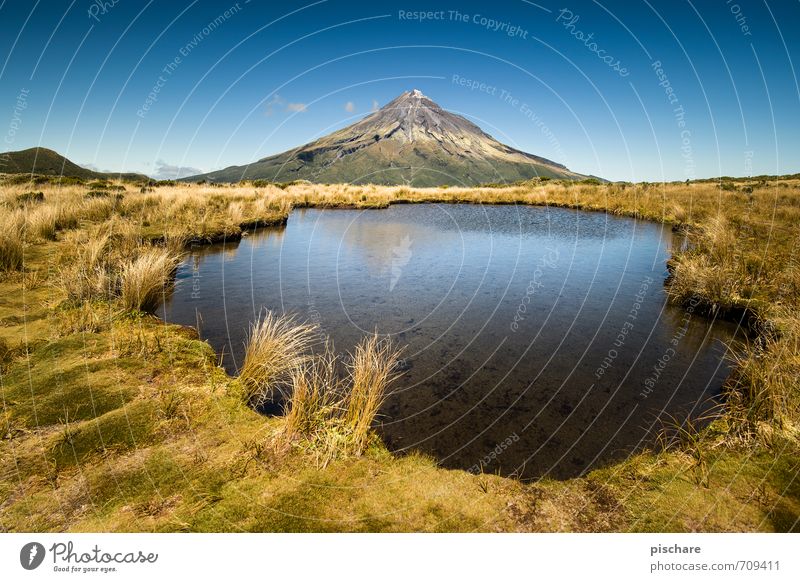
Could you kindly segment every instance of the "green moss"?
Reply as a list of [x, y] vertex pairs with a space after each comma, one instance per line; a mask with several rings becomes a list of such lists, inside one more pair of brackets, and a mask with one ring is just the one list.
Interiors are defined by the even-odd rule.
[[57, 467], [62, 468], [66, 466], [85, 464], [91, 456], [119, 452], [147, 445], [155, 441], [159, 436], [156, 431], [159, 408], [157, 402], [138, 400], [92, 419], [73, 424], [64, 425], [53, 440], [51, 447], [52, 457]]
[[11, 415], [32, 429], [52, 425], [95, 418], [122, 406], [136, 395], [135, 387], [138, 383], [133, 373], [138, 369], [136, 361], [121, 359], [108, 359], [101, 361], [70, 361], [69, 356], [63, 359], [45, 358], [35, 355], [30, 360], [18, 362], [13, 372], [8, 376], [5, 395]]

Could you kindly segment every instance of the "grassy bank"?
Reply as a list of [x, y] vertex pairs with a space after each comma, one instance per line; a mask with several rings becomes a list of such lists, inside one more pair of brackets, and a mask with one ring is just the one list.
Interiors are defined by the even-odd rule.
[[[800, 510], [798, 411], [800, 277], [795, 250], [800, 232], [800, 180], [608, 185], [547, 182], [500, 188], [442, 189], [267, 184], [138, 186], [105, 182], [61, 184], [5, 183], [0, 191], [0, 530], [225, 531], [736, 531], [797, 529]], [[187, 245], [238, 238], [255, 225], [284, 224], [292, 207], [381, 208], [393, 203], [550, 204], [669, 222], [687, 234], [691, 244], [672, 258], [669, 294], [677, 304], [699, 298], [707, 311], [746, 320], [757, 332], [729, 382], [726, 412], [704, 432], [687, 426], [671, 434], [668, 450], [643, 453], [575, 480], [528, 482], [440, 469], [433, 460], [420, 455], [392, 457], [369, 429], [383, 390], [392, 377], [393, 348], [367, 338], [342, 374], [335, 374], [336, 354], [303, 358], [304, 337], [296, 322], [260, 320], [254, 327], [248, 351], [253, 357], [239, 379], [224, 374], [212, 349], [191, 330], [166, 324], [150, 314], [169, 287], [176, 262]], [[295, 399], [286, 416], [265, 418], [247, 405], [278, 390]]]

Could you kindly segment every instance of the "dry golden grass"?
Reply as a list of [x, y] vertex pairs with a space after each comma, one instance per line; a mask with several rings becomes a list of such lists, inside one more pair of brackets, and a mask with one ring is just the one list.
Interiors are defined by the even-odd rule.
[[172, 253], [167, 249], [155, 247], [143, 247], [141, 251], [132, 259], [122, 265], [120, 276], [120, 298], [124, 308], [131, 311], [154, 312], [161, 303], [166, 293], [169, 289], [173, 274], [178, 264], [179, 257]]
[[56, 226], [59, 213], [57, 209], [51, 206], [39, 206], [29, 211], [26, 222], [28, 234], [33, 237], [37, 237], [48, 242], [56, 239]]
[[[61, 288], [64, 296], [76, 300], [95, 298], [119, 301], [124, 309], [153, 309], [169, 283], [175, 257], [190, 243], [215, 241], [240, 236], [245, 228], [266, 224], [282, 224], [294, 207], [337, 207], [380, 208], [397, 203], [455, 203], [548, 205], [600, 211], [673, 224], [688, 241], [685, 248], [674, 249], [668, 291], [672, 302], [699, 301], [701, 308], [722, 316], [757, 319], [760, 325], [777, 318], [780, 309], [796, 313], [800, 302], [800, 263], [795, 256], [796, 241], [800, 239], [800, 180], [767, 181], [762, 179], [725, 184], [706, 182], [658, 184], [595, 184], [540, 180], [506, 187], [457, 188], [421, 188], [299, 183], [281, 187], [261, 182], [230, 185], [178, 184], [153, 188], [118, 185], [106, 195], [88, 194], [86, 185], [37, 185], [34, 193], [30, 184], [10, 184], [0, 191], [0, 224], [8, 225], [0, 236], [0, 267], [6, 271], [20, 268], [25, 243], [36, 245], [55, 239], [62, 241]], [[269, 370], [252, 357], [243, 370], [243, 384], [254, 401], [270, 396]], [[784, 359], [797, 354], [796, 348], [781, 335], [776, 335], [764, 349]], [[765, 359], [747, 349], [749, 365], [740, 360], [739, 369], [746, 370]], [[26, 242], [10, 233], [27, 233]], [[152, 250], [149, 241], [167, 251]], [[252, 337], [253, 351], [261, 344]], [[291, 361], [286, 353], [278, 360]], [[292, 383], [284, 377], [281, 382], [284, 386]], [[286, 375], [291, 368], [280, 367]], [[135, 255], [145, 253], [140, 262]]]
[[399, 353], [388, 339], [381, 339], [377, 334], [363, 338], [353, 353], [347, 366], [347, 379], [340, 379], [337, 369], [337, 357], [328, 344], [322, 354], [310, 356], [292, 371], [288, 413], [284, 430], [292, 440], [298, 437], [303, 439], [303, 447], [315, 454], [320, 465], [324, 466], [337, 458], [362, 455], [375, 440], [373, 426], [389, 386], [399, 375], [395, 370]]
[[22, 267], [24, 256], [24, 251], [22, 241], [22, 233], [23, 225], [21, 212], [18, 212], [0, 215], [0, 271], [14, 271], [18, 270]]
[[[513, 530], [789, 530], [798, 526], [797, 450], [800, 265], [794, 254], [800, 234], [800, 182], [740, 182], [724, 190], [716, 183], [599, 185], [546, 182], [499, 188], [414, 189], [399, 187], [296, 184], [281, 188], [271, 185], [175, 185], [143, 190], [126, 183], [109, 196], [88, 195], [86, 185], [16, 184], [0, 186], [0, 284], [3, 288], [0, 364], [7, 407], [0, 417], [0, 498], [0, 530], [260, 530], [377, 529], [398, 531]], [[734, 446], [689, 434], [693, 459], [684, 452], [637, 455], [582, 478], [526, 485], [509, 479], [438, 470], [434, 461], [418, 455], [392, 457], [369, 432], [392, 374], [395, 352], [369, 337], [339, 371], [331, 349], [315, 357], [296, 336], [297, 321], [259, 352], [254, 341], [250, 370], [236, 381], [219, 368], [211, 348], [184, 330], [147, 317], [113, 317], [124, 306], [120, 280], [137, 258], [162, 253], [174, 257], [189, 243], [234, 236], [257, 224], [281, 224], [294, 206], [377, 208], [407, 202], [553, 205], [602, 211], [676, 224], [689, 238], [688, 248], [675, 248], [670, 293], [675, 302], [697, 297], [722, 314], [748, 309], [771, 326], [743, 352], [727, 394], [727, 417], [714, 425]], [[247, 383], [256, 396], [284, 388], [290, 401], [286, 418], [264, 418], [244, 405], [238, 391]], [[171, 281], [166, 264], [151, 270], [155, 297]], [[37, 236], [31, 218], [47, 213], [47, 237]], [[695, 467], [708, 489], [685, 477]], [[145, 286], [129, 285], [136, 305]], [[263, 512], [257, 498], [268, 501], [273, 511]], [[97, 408], [85, 406], [89, 390]], [[69, 409], [69, 425], [58, 425]], [[15, 325], [24, 309], [27, 321]]]
[[315, 338], [316, 330], [314, 326], [297, 322], [294, 316], [282, 316], [270, 311], [264, 311], [256, 322], [252, 323], [246, 344], [244, 361], [239, 373], [239, 379], [245, 391], [244, 397], [248, 402], [258, 405], [285, 398], [288, 394], [292, 376], [308, 359], [307, 351]]
[[337, 357], [330, 346], [327, 344], [322, 354], [309, 358], [291, 371], [291, 392], [286, 420], [285, 431], [291, 436], [310, 436], [325, 428], [326, 423], [340, 412], [339, 399], [341, 384], [337, 374]]
[[345, 399], [345, 424], [352, 435], [352, 443], [357, 454], [363, 453], [368, 443], [371, 429], [379, 410], [385, 399], [387, 388], [392, 381], [397, 378], [396, 366], [400, 353], [388, 339], [382, 339], [376, 334], [363, 339], [354, 352], [350, 368], [350, 387]]
[[800, 416], [800, 393], [798, 389], [800, 374], [800, 314], [784, 310], [775, 321], [776, 329], [759, 337], [735, 356], [735, 366], [728, 391], [727, 408], [733, 421], [731, 424], [737, 436], [757, 436], [760, 423], [767, 423], [781, 429], [791, 426]]

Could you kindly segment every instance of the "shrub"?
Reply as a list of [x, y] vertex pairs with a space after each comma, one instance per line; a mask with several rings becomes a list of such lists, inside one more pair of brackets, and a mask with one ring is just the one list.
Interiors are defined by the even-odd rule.
[[29, 174], [8, 174], [3, 176], [3, 184], [8, 185], [16, 185], [29, 183], [33, 183], [33, 177]]
[[53, 184], [62, 186], [81, 185], [85, 184], [85, 180], [79, 177], [75, 176], [59, 176], [57, 177], [45, 177], [45, 183], [48, 182]]
[[44, 201], [44, 193], [40, 191], [36, 192], [30, 191], [16, 196], [16, 201], [21, 205], [40, 203]]

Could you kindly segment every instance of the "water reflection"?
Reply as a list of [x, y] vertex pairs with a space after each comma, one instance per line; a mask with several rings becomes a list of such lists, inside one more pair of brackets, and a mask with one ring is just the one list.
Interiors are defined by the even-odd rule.
[[[194, 325], [198, 311], [203, 319], [202, 335], [225, 356], [224, 365], [233, 373], [240, 362], [246, 329], [262, 307], [295, 313], [320, 325], [341, 352], [352, 348], [364, 334], [377, 329], [405, 346], [406, 372], [385, 405], [380, 430], [387, 444], [396, 451], [419, 449], [435, 455], [443, 465], [528, 476], [572, 476], [638, 448], [663, 414], [702, 413], [714, 400], [727, 373], [723, 341], [731, 337], [732, 327], [667, 305], [662, 283], [672, 234], [659, 225], [594, 213], [531, 207], [455, 205], [402, 205], [383, 210], [305, 210], [293, 212], [285, 229], [261, 230], [234, 246], [198, 249], [179, 269], [180, 285], [165, 308], [167, 320]], [[490, 454], [503, 442], [502, 454]]]

